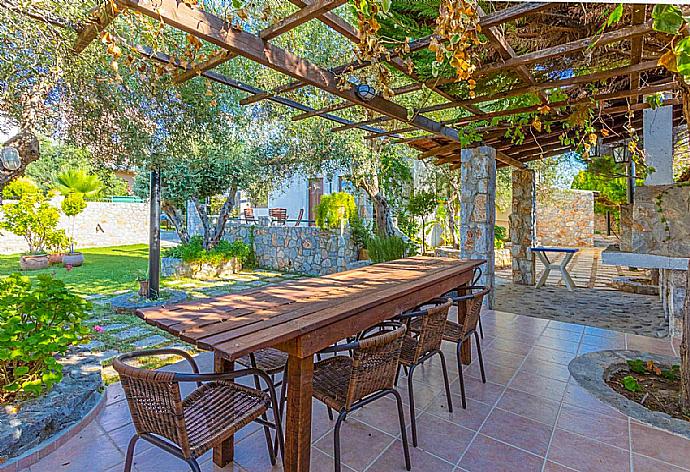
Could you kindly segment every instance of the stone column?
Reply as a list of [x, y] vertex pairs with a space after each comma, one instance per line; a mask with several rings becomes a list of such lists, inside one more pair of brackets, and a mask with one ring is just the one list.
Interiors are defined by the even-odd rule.
[[203, 230], [201, 220], [198, 212], [194, 204], [191, 200], [187, 200], [187, 230], [190, 237], [192, 236], [203, 235]]
[[645, 158], [647, 165], [656, 169], [645, 179], [645, 185], [664, 185], [673, 183], [673, 106], [669, 105], [651, 109], [645, 109], [643, 112], [643, 142], [645, 154]]
[[536, 244], [536, 193], [535, 172], [530, 169], [519, 170], [515, 168], [512, 173], [512, 212], [510, 216], [510, 233], [512, 246], [511, 250], [512, 262], [512, 279], [515, 284], [531, 286], [535, 284], [535, 259], [528, 249]]
[[[482, 147], [462, 150], [461, 183], [461, 220], [460, 229], [462, 258], [486, 259], [488, 263], [482, 266], [483, 273], [479, 283], [490, 287], [494, 286], [494, 237], [495, 215], [496, 173], [495, 149], [490, 147]], [[493, 308], [494, 297], [492, 292], [487, 301], [489, 307]]]

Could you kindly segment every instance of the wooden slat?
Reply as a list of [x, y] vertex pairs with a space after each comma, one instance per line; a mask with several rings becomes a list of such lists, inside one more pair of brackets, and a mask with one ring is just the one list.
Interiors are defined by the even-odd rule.
[[344, 101], [339, 103], [333, 104], [326, 107], [297, 115], [292, 116], [292, 121], [298, 121], [306, 119], [312, 117], [322, 115], [326, 113], [342, 110], [350, 107], [354, 105], [346, 101]]
[[491, 27], [500, 25], [504, 23], [518, 19], [525, 16], [539, 12], [547, 8], [551, 7], [554, 3], [542, 2], [525, 2], [498, 11], [488, 15], [480, 19], [480, 24], [483, 29], [487, 29]]
[[108, 0], [106, 0], [99, 5], [91, 12], [89, 21], [81, 32], [79, 32], [77, 39], [73, 48], [74, 53], [79, 54], [103, 31], [107, 28], [110, 23], [116, 18], [119, 12], [115, 4]]
[[379, 132], [370, 134], [365, 136], [364, 139], [372, 139], [390, 136], [415, 131], [418, 129], [413, 126], [409, 127], [400, 128], [392, 130]]
[[502, 152], [498, 151], [496, 153], [496, 160], [520, 169], [526, 168], [525, 164], [509, 156]]
[[541, 83], [531, 86], [512, 89], [502, 92], [476, 97], [472, 99], [460, 100], [455, 102], [439, 104], [426, 107], [419, 109], [419, 113], [425, 113], [453, 108], [461, 106], [514, 97], [547, 89], [571, 87], [572, 86], [596, 82], [619, 76], [628, 75], [633, 72], [642, 72], [658, 68], [658, 61], [653, 60], [635, 65], [631, 65], [585, 75]]
[[229, 23], [207, 12], [193, 8], [184, 3], [179, 3], [175, 0], [158, 0], [156, 8], [144, 0], [119, 0], [124, 5], [134, 10], [161, 21], [183, 31], [194, 35], [203, 40], [224, 48], [231, 52], [245, 57], [257, 63], [298, 79], [332, 94], [359, 104], [379, 113], [384, 114], [404, 122], [409, 122], [417, 128], [444, 135], [455, 141], [459, 140], [457, 131], [428, 118], [418, 115], [411, 120], [407, 119], [407, 110], [402, 106], [378, 96], [368, 101], [361, 101], [352, 90], [342, 90], [338, 85], [338, 79], [332, 72], [325, 70], [310, 62], [261, 39], [257, 36], [231, 27]]
[[450, 143], [452, 144], [443, 145], [424, 152], [419, 155], [417, 159], [425, 159], [436, 155], [445, 153], [463, 148], [459, 143]]
[[181, 84], [197, 76], [201, 76], [203, 72], [213, 69], [237, 56], [227, 51], [222, 50], [213, 55], [213, 57], [202, 63], [193, 64], [185, 71], [174, 76], [172, 80], [174, 84]]
[[[332, 132], [339, 132], [348, 130], [356, 128], [360, 125], [367, 125], [380, 123], [384, 122], [391, 121], [391, 118], [386, 116], [380, 116], [372, 119], [350, 124], [337, 127], [331, 129]], [[383, 132], [388, 132], [384, 130]]]
[[[644, 38], [643, 36], [632, 38], [631, 43], [630, 61], [631, 65], [639, 64], [642, 59]], [[645, 4], [632, 4], [632, 24], [637, 25], [642, 24], [645, 20], [647, 5]], [[630, 74], [630, 89], [634, 90], [640, 87], [640, 72], [634, 72]], [[636, 104], [639, 98], [638, 96], [632, 96], [631, 103]]]
[[264, 40], [270, 40], [294, 28], [335, 8], [347, 2], [347, 0], [317, 0], [312, 3], [305, 6], [291, 15], [262, 30], [259, 35]]

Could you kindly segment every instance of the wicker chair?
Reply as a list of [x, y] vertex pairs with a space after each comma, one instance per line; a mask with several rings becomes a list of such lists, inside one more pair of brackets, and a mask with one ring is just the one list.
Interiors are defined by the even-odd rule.
[[[280, 385], [279, 404], [279, 411], [282, 420], [285, 409], [287, 378], [287, 366], [288, 354], [277, 349], [271, 348], [267, 348], [250, 354], [237, 359], [237, 363], [247, 368], [260, 370], [266, 374], [271, 380], [272, 384], [268, 385], [264, 391], [270, 392], [270, 388], [276, 389]], [[254, 378], [255, 387], [260, 390], [262, 389], [260, 381], [260, 377], [255, 375]], [[274, 451], [277, 455], [278, 439], [276, 433], [276, 440], [274, 444]], [[283, 373], [281, 380], [276, 381], [276, 375]], [[270, 433], [265, 429], [267, 440], [270, 440]]]
[[409, 327], [415, 326], [414, 331], [407, 335], [403, 340], [398, 371], [401, 365], [408, 373], [407, 378], [409, 397], [409, 405], [412, 429], [413, 446], [417, 447], [417, 439], [413, 383], [413, 375], [416, 367], [436, 355], [440, 356], [449, 411], [453, 412], [453, 408], [444, 353], [440, 349], [444, 334], [445, 323], [448, 316], [448, 311], [452, 304], [451, 300], [446, 298], [440, 298], [431, 301], [426, 304], [435, 304], [435, 306], [420, 310], [401, 314], [397, 319], [406, 321]]
[[[186, 352], [175, 349], [159, 349], [125, 354], [113, 360], [113, 366], [120, 376], [136, 432], [129, 443], [124, 472], [131, 472], [136, 441], [141, 438], [187, 462], [194, 472], [201, 472], [196, 459], [207, 451], [233, 436], [239, 430], [255, 420], [266, 428], [276, 428], [281, 455], [284, 449], [282, 432], [275, 389], [270, 388], [269, 393], [233, 383], [234, 379], [250, 375], [262, 377], [270, 385], [270, 378], [259, 369], [248, 369], [216, 374], [201, 374], [193, 358]], [[190, 363], [193, 373], [181, 373], [149, 370], [128, 365], [128, 361], [142, 356], [175, 355], [182, 356]], [[182, 399], [179, 382], [195, 382], [198, 386], [190, 395]], [[273, 411], [274, 424], [261, 418], [270, 407]], [[277, 463], [271, 442], [267, 443], [272, 464]]]
[[328, 348], [321, 352], [337, 353], [352, 350], [352, 356], [339, 355], [316, 362], [313, 377], [313, 396], [328, 407], [339, 411], [334, 431], [334, 452], [335, 472], [341, 472], [340, 448], [340, 432], [341, 424], [349, 413], [387, 395], [392, 395], [396, 398], [406, 466], [407, 471], [411, 469], [402, 400], [400, 394], [395, 390], [394, 385], [402, 343], [407, 328], [399, 325], [395, 330], [379, 333], [364, 339]]
[[[488, 294], [491, 289], [481, 286], [470, 286], [468, 287], [463, 287], [462, 291], [470, 291], [479, 290], [478, 292], [460, 296], [448, 296], [454, 305], [459, 306], [460, 303], [465, 303], [465, 314], [464, 319], [459, 319], [457, 323], [447, 320], [446, 321], [443, 333], [443, 340], [457, 344], [456, 352], [463, 410], [466, 408], [466, 397], [463, 374], [463, 366], [461, 356], [461, 348], [463, 343], [473, 335], [475, 339], [477, 350], [482, 382], [486, 384], [486, 379], [480, 342], [480, 337], [477, 331], [478, 325], [481, 330], [480, 315], [484, 296]], [[412, 332], [419, 332], [421, 326], [418, 320], [414, 320], [409, 327]]]

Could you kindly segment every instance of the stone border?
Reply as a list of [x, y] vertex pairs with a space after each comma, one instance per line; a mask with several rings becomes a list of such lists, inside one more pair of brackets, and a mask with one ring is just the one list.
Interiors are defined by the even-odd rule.
[[573, 359], [569, 365], [569, 371], [581, 387], [585, 389], [599, 400], [613, 407], [629, 417], [657, 428], [677, 434], [690, 439], [690, 422], [675, 418], [665, 413], [652, 411], [618, 393], [606, 384], [604, 380], [627, 365], [625, 361], [635, 359], [651, 360], [655, 363], [665, 365], [671, 365], [680, 363], [679, 358], [670, 356], [652, 354], [646, 352], [622, 350], [607, 350], [584, 354]]
[[167, 305], [172, 305], [187, 300], [188, 296], [186, 292], [180, 290], [162, 289], [172, 295], [166, 299], [161, 299], [136, 303], [131, 302], [130, 298], [138, 292], [130, 291], [112, 298], [106, 303], [110, 305], [111, 309], [117, 313], [134, 313], [137, 309], [162, 306]]
[[106, 404], [106, 395], [105, 390], [102, 394], [96, 391], [94, 393], [97, 397], [96, 402], [85, 416], [81, 419], [62, 430], [21, 455], [13, 458], [4, 463], [0, 464], [0, 472], [19, 472], [33, 465], [63, 445], [69, 440], [78, 434], [98, 416], [103, 410]]

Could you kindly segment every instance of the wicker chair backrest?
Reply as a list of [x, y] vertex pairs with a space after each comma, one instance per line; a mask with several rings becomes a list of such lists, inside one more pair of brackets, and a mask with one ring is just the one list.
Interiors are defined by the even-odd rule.
[[427, 313], [420, 317], [420, 327], [418, 332], [417, 343], [414, 362], [416, 362], [428, 352], [440, 349], [445, 329], [445, 325], [452, 302], [450, 299], [441, 305], [434, 306], [426, 309]]
[[466, 301], [466, 314], [464, 320], [458, 320], [461, 322], [463, 335], [476, 329], [479, 319], [484, 296], [489, 293], [490, 289], [486, 288], [474, 294], [472, 298]]

